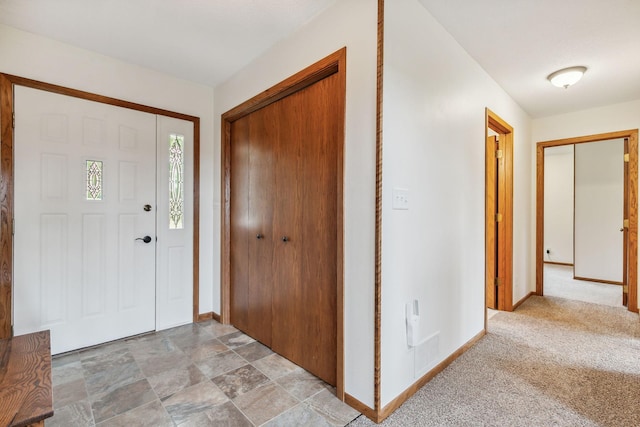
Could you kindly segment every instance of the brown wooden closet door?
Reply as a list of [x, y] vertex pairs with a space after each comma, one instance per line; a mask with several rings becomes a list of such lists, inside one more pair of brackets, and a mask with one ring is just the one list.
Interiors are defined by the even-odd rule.
[[233, 122], [231, 129], [231, 321], [238, 328], [332, 385], [336, 385], [337, 343], [337, 277], [338, 147], [342, 147], [341, 130], [344, 108], [338, 75], [333, 75]]
[[337, 108], [333, 102], [339, 78], [335, 75], [318, 82], [309, 88], [310, 93], [305, 97], [307, 110], [313, 112], [313, 119], [302, 121], [304, 135], [314, 138], [303, 139], [302, 150], [303, 167], [301, 173], [303, 215], [302, 226], [304, 247], [302, 261], [302, 297], [304, 304], [313, 308], [307, 311], [307, 322], [304, 335], [314, 337], [312, 342], [302, 348], [308, 363], [320, 378], [333, 385], [336, 385], [337, 335], [337, 267], [336, 263], [337, 237], [337, 221], [338, 203], [336, 193], [338, 185], [337, 170], [337, 162], [338, 138], [341, 133], [338, 126], [343, 109]]
[[278, 102], [281, 121], [276, 178], [277, 197], [274, 224], [277, 234], [288, 238], [288, 242], [280, 241], [275, 249], [276, 273], [273, 292], [273, 349], [332, 385], [336, 383], [337, 316], [336, 312], [337, 182], [337, 169], [338, 123], [343, 110], [332, 105], [338, 77], [334, 75], [324, 79]]
[[249, 293], [248, 297], [249, 309], [248, 315], [251, 327], [251, 336], [268, 346], [272, 346], [272, 295], [274, 266], [273, 261], [273, 247], [276, 237], [273, 231], [273, 198], [275, 181], [273, 171], [274, 154], [272, 148], [272, 142], [280, 137], [278, 127], [272, 126], [278, 119], [276, 112], [270, 109], [261, 109], [250, 115], [249, 176], [249, 222], [246, 227], [250, 235], [249, 256]]
[[274, 114], [273, 110], [263, 109], [236, 121], [232, 125], [231, 158], [231, 183], [233, 194], [231, 198], [231, 266], [231, 321], [236, 327], [268, 346], [271, 346], [272, 328], [272, 311], [271, 294], [273, 279], [273, 232], [272, 228], [274, 179], [272, 171], [273, 163], [272, 141], [277, 138], [277, 128], [273, 127]]
[[249, 126], [249, 118], [244, 118], [231, 123], [231, 130], [232, 140], [230, 146], [231, 171], [230, 180], [233, 193], [230, 202], [231, 219], [230, 224], [230, 238], [232, 243], [230, 247], [230, 274], [231, 278], [230, 311], [231, 321], [235, 327], [249, 333], [248, 304], [249, 281], [248, 276], [249, 254], [249, 235], [244, 225], [249, 223]]

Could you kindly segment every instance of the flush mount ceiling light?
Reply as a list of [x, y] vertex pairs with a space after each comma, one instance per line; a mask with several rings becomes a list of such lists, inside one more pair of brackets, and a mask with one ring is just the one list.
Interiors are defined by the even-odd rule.
[[559, 87], [567, 88], [572, 85], [576, 83], [581, 79], [587, 68], [583, 66], [575, 66], [556, 71], [549, 75], [547, 78], [554, 86]]

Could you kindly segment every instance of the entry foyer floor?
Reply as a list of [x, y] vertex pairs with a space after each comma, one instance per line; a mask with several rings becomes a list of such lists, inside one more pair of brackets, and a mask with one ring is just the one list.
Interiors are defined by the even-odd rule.
[[282, 426], [299, 425], [322, 426], [344, 426], [360, 414], [337, 399], [332, 387], [231, 326], [207, 321], [110, 343], [54, 357], [52, 370], [53, 382], [54, 417], [46, 421], [46, 426], [234, 426]]

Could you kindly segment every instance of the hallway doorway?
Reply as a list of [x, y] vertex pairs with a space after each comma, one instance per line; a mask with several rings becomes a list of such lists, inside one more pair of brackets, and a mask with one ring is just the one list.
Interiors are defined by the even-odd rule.
[[[576, 263], [574, 258], [577, 254], [582, 258], [586, 242], [582, 237], [578, 238], [574, 235], [573, 251], [570, 262], [565, 261], [558, 264], [569, 264], [574, 273], [572, 279], [590, 279], [586, 282], [598, 282], [616, 285], [621, 285], [620, 302], [627, 305], [629, 311], [637, 312], [637, 271], [638, 267], [637, 250], [637, 195], [638, 157], [638, 130], [631, 130], [551, 141], [537, 142], [536, 209], [536, 293], [541, 296], [545, 294], [545, 261], [552, 255], [552, 249], [547, 247], [545, 240], [545, 226], [551, 226], [545, 219], [545, 151], [557, 147], [568, 146], [587, 147], [586, 143], [619, 140], [624, 141], [624, 152], [620, 153], [619, 159], [622, 178], [622, 189], [623, 197], [620, 201], [619, 230], [611, 230], [619, 242], [621, 255], [620, 265], [621, 271], [621, 280], [608, 280], [596, 277], [592, 273], [586, 278], [583, 274], [575, 271]], [[574, 176], [574, 186], [576, 193], [573, 197], [574, 211], [574, 223], [580, 223], [576, 229], [584, 226], [585, 221], [581, 215], [576, 216], [575, 209], [582, 203], [579, 199], [586, 199], [598, 196], [596, 189], [581, 195]], [[603, 220], [595, 218], [587, 227], [588, 234], [593, 234], [598, 222]], [[614, 248], [606, 252], [617, 252], [618, 244], [614, 244]], [[582, 265], [590, 266], [593, 262], [589, 261], [585, 262], [581, 261]], [[582, 266], [580, 271], [590, 271]]]
[[489, 109], [486, 109], [485, 204], [485, 273], [486, 307], [490, 309], [509, 311], [513, 310], [512, 290], [513, 198], [513, 128]]

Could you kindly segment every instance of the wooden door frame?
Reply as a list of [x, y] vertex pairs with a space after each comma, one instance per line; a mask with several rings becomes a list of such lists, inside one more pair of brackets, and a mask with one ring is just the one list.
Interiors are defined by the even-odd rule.
[[[340, 81], [338, 86], [342, 96], [346, 98], [346, 48], [343, 48], [308, 67], [223, 114], [221, 120], [221, 138], [222, 180], [223, 210], [221, 220], [221, 304], [220, 322], [230, 323], [231, 285], [231, 257], [230, 253], [231, 239], [231, 155], [231, 125], [234, 121], [290, 95], [334, 74], [338, 74]], [[339, 399], [345, 401], [344, 386], [344, 284], [343, 213], [344, 209], [343, 188], [344, 126], [340, 128], [337, 166], [337, 184], [336, 193], [338, 210], [336, 219], [337, 225], [336, 270], [337, 275], [336, 292], [337, 329], [336, 394]], [[344, 109], [341, 117], [345, 117]]]
[[[489, 130], [492, 130], [498, 134], [501, 141], [504, 141], [503, 153], [504, 167], [504, 179], [502, 187], [499, 191], [504, 191], [505, 203], [502, 219], [504, 226], [504, 238], [499, 243], [499, 252], [504, 254], [503, 265], [504, 276], [497, 290], [498, 299], [497, 310], [513, 311], [513, 290], [512, 286], [513, 266], [513, 135], [514, 131], [512, 127], [491, 110], [486, 107], [485, 112], [485, 130], [484, 145], [489, 137]], [[490, 264], [495, 264], [496, 260], [495, 251], [495, 244], [490, 244], [496, 231], [495, 208], [489, 204], [493, 199], [492, 195], [496, 198], [495, 189], [489, 188], [488, 180], [485, 176], [485, 303], [486, 307], [487, 286], [494, 286], [488, 282], [486, 273]], [[495, 158], [486, 157], [485, 169], [489, 162], [495, 162]]]
[[14, 140], [14, 86], [22, 86], [86, 100], [193, 122], [194, 163], [193, 168], [194, 179], [193, 200], [193, 309], [192, 314], [194, 322], [212, 317], [210, 314], [199, 315], [199, 246], [200, 140], [200, 117], [193, 116], [104, 96], [0, 72], [0, 339], [11, 338], [13, 334], [12, 327], [13, 246], [14, 196], [14, 156], [13, 152]]
[[628, 200], [629, 217], [628, 238], [628, 267], [627, 271], [628, 291], [628, 310], [638, 313], [638, 292], [637, 288], [638, 270], [638, 129], [634, 129], [562, 139], [537, 142], [536, 153], [536, 295], [544, 296], [543, 288], [544, 230], [544, 152], [545, 148], [615, 139], [627, 138], [629, 153], [627, 194], [625, 196]]

